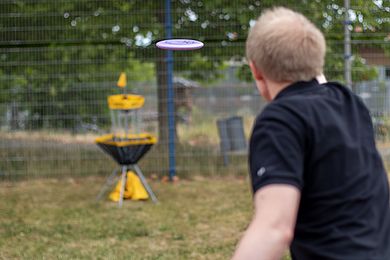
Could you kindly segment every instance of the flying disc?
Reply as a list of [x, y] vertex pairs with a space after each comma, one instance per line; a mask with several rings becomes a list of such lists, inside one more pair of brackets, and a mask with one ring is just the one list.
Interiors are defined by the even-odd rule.
[[161, 49], [170, 50], [193, 50], [202, 48], [205, 45], [201, 42], [196, 40], [188, 39], [168, 39], [170, 40], [165, 40], [157, 42], [156, 46]]

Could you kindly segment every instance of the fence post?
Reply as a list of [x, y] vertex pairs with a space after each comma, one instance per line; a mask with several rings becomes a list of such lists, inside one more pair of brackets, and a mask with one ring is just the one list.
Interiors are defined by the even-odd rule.
[[344, 0], [345, 17], [344, 24], [344, 74], [345, 82], [346, 86], [350, 89], [352, 89], [352, 85], [351, 66], [352, 57], [351, 50], [351, 42], [350, 31], [349, 26], [350, 28], [351, 23], [349, 15], [350, 5], [350, 1], [348, 0]]
[[[168, 91], [167, 95], [168, 99], [167, 103], [168, 107], [168, 130], [169, 128], [168, 134], [169, 138], [168, 142], [169, 152], [169, 179], [172, 181], [176, 171], [175, 166], [176, 162], [175, 161], [175, 116], [174, 97], [173, 80], [173, 52], [170, 50], [166, 50], [167, 75], [167, 91]], [[165, 0], [165, 22], [166, 38], [171, 40], [172, 36], [171, 8], [171, 0]]]

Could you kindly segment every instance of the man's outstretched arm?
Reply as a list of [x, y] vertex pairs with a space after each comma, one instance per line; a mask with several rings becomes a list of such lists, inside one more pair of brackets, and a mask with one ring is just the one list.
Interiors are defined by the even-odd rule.
[[239, 243], [232, 260], [275, 260], [281, 258], [290, 244], [293, 238], [296, 219], [300, 198], [300, 192], [295, 186], [280, 184], [271, 184], [259, 189], [254, 196], [254, 203], [255, 211], [253, 219]]

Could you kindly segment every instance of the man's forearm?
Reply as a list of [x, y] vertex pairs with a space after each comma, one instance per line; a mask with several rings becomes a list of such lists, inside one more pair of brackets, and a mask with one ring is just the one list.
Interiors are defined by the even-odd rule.
[[292, 186], [281, 184], [274, 184], [263, 187], [254, 194], [254, 204], [255, 212], [254, 217], [239, 244], [233, 258], [235, 260], [273, 260], [281, 258], [293, 239], [293, 235], [300, 198], [300, 191], [296, 188]]
[[232, 260], [271, 260], [280, 259], [284, 254], [290, 243], [292, 238], [292, 234], [285, 231], [276, 227], [265, 227], [261, 222], [261, 220], [256, 220], [254, 219], [246, 231], [243, 237], [239, 243], [235, 253]]

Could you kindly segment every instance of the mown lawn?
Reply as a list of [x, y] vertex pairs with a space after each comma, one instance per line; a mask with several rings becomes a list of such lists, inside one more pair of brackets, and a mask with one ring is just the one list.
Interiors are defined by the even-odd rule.
[[160, 201], [159, 205], [147, 202], [126, 201], [121, 209], [116, 203], [108, 201], [95, 202], [95, 198], [105, 179], [96, 177], [85, 177], [74, 179], [50, 179], [0, 183], [0, 259], [7, 259], [210, 259], [229, 259], [239, 238], [249, 222], [252, 212], [248, 180], [229, 177], [208, 179], [199, 177], [173, 184], [156, 181], [151, 184]]

